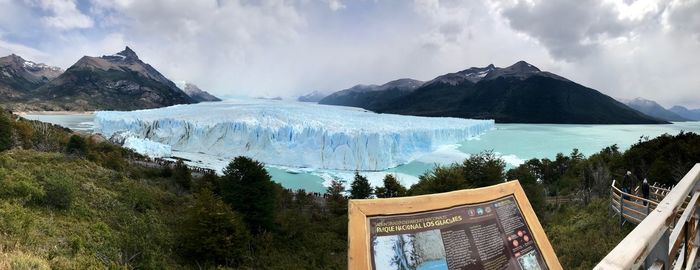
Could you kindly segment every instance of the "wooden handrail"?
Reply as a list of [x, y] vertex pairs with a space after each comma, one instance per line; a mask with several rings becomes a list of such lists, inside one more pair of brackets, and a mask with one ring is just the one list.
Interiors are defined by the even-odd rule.
[[673, 221], [677, 215], [677, 211], [686, 199], [689, 193], [694, 192], [700, 180], [700, 163], [694, 166], [667, 195], [658, 205], [658, 207], [653, 211], [609, 253], [594, 269], [638, 269], [644, 262], [646, 258], [655, 247], [657, 243], [664, 235], [672, 225]]
[[638, 200], [645, 201], [651, 204], [658, 205], [658, 202], [648, 199], [643, 198], [629, 193], [622, 192], [621, 190], [614, 186], [615, 181], [613, 181], [613, 185], [611, 188], [613, 189], [613, 193], [615, 191], [620, 194], [624, 194], [631, 198], [637, 199]]
[[690, 217], [693, 213], [699, 202], [700, 192], [696, 192], [691, 199], [691, 203], [692, 207], [687, 207], [683, 212], [679, 219], [678, 218], [677, 224], [683, 224], [680, 226], [676, 226], [672, 232], [669, 238], [670, 239], [669, 246], [669, 257], [674, 259], [677, 254], [680, 243], [685, 240], [682, 234], [687, 228], [687, 223]]

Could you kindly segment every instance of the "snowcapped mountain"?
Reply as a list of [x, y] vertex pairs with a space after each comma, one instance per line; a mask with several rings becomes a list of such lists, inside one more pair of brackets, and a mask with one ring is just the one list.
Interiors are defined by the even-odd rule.
[[318, 102], [327, 96], [327, 95], [318, 91], [314, 91], [310, 93], [305, 95], [299, 96], [297, 99], [297, 101], [304, 102], [312, 102], [316, 103]]
[[185, 92], [188, 96], [192, 98], [197, 102], [203, 102], [222, 101], [217, 97], [212, 95], [206, 91], [202, 90], [195, 84], [183, 81], [181, 81], [175, 84]]
[[570, 81], [567, 79], [552, 73], [544, 71], [542, 71], [538, 68], [524, 61], [519, 61], [514, 64], [508, 67], [504, 68], [496, 68], [482, 79], [485, 80], [492, 80], [500, 78], [513, 78], [521, 80], [527, 79], [533, 76], [547, 77], [550, 78], [565, 81]]
[[[363, 107], [363, 105], [371, 104], [377, 102], [382, 102], [411, 92], [420, 87], [424, 82], [412, 79], [404, 78], [388, 82], [382, 85], [356, 85], [351, 88], [339, 91], [327, 96], [319, 101], [319, 104], [351, 106], [356, 107]], [[373, 106], [380, 106], [378, 105], [370, 105]]]
[[50, 66], [42, 63], [36, 63], [22, 58], [22, 57], [13, 54], [8, 56], [0, 58], [0, 100], [11, 101], [22, 99], [32, 90], [39, 87], [63, 73], [62, 68]]
[[687, 119], [695, 121], [700, 121], [700, 109], [689, 109], [685, 107], [676, 105], [669, 109], [670, 111], [675, 113]]
[[477, 82], [483, 78], [488, 74], [496, 69], [496, 68], [492, 63], [487, 66], [482, 68], [476, 67], [472, 67], [468, 69], [454, 73], [450, 73], [436, 77], [436, 78], [425, 83], [425, 85], [440, 84], [445, 84], [454, 86], [465, 82], [466, 81], [473, 83]]
[[597, 91], [578, 84], [558, 75], [541, 70], [535, 66], [524, 61], [519, 61], [510, 66], [502, 68], [491, 65], [484, 67], [474, 67], [457, 72], [445, 74], [407, 91], [382, 90], [377, 86], [359, 86], [336, 92], [323, 99], [318, 103], [359, 107], [376, 112], [424, 116], [494, 119], [498, 122], [511, 123], [622, 124], [638, 124], [667, 123], [634, 110], [623, 104]]
[[684, 121], [688, 121], [689, 119], [683, 117], [673, 112], [666, 109], [660, 105], [656, 102], [651, 100], [640, 98], [636, 98], [634, 99], [620, 99], [620, 101], [624, 103], [628, 106], [636, 110], [645, 114], [662, 120], [678, 122]]
[[187, 104], [196, 102], [148, 63], [143, 62], [131, 48], [126, 46], [125, 50], [112, 55], [106, 55], [99, 57], [84, 56], [59, 76], [31, 92], [30, 99], [16, 106], [22, 109], [43, 110], [97, 110], [101, 109], [126, 110], [163, 107], [178, 104]]

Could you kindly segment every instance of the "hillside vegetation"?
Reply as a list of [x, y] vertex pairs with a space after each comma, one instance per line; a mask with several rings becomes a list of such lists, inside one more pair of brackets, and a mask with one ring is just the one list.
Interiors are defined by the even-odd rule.
[[[101, 268], [124, 269], [202, 269], [213, 268], [248, 269], [346, 269], [347, 202], [342, 182], [334, 181], [323, 198], [301, 191], [290, 191], [273, 182], [261, 163], [246, 157], [233, 159], [221, 176], [208, 173], [192, 173], [182, 162], [169, 166], [145, 166], [140, 155], [96, 138], [73, 134], [68, 130], [40, 122], [22, 120], [0, 112], [0, 253], [0, 269], [80, 269]], [[590, 269], [631, 230], [631, 226], [620, 227], [617, 218], [610, 217], [607, 198], [611, 181], [630, 169], [639, 179], [646, 177], [652, 182], [672, 184], [681, 178], [700, 157], [700, 135], [684, 133], [675, 136], [665, 135], [651, 140], [643, 138], [624, 153], [612, 145], [587, 158], [575, 150], [568, 155], [560, 154], [554, 159], [534, 159], [507, 171], [504, 162], [491, 152], [473, 155], [462, 163], [437, 167], [420, 177], [420, 181], [412, 187], [403, 187], [393, 175], [387, 175], [382, 186], [373, 188], [361, 173], [356, 174], [349, 193], [352, 198], [389, 197], [432, 193], [491, 185], [507, 179], [519, 179], [565, 269]], [[547, 204], [547, 196], [570, 196], [574, 201], [562, 204]]]

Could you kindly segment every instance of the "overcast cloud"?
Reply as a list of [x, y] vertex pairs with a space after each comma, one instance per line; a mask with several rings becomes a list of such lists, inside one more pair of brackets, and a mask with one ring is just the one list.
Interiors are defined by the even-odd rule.
[[128, 45], [144, 60], [173, 80], [187, 80], [217, 95], [279, 96], [290, 97], [318, 90], [326, 92], [346, 88], [359, 83], [381, 83], [398, 78], [409, 77], [424, 80], [473, 66], [497, 65], [505, 67], [521, 59], [614, 97], [625, 98], [642, 97], [655, 100], [666, 106], [677, 104], [700, 108], [700, 0], [564, 0], [552, 1], [534, 0], [472, 1], [450, 0], [265, 0], [257, 1], [235, 0], [0, 0], [0, 55], [15, 53], [28, 59], [67, 68], [84, 55], [96, 56], [118, 52]]

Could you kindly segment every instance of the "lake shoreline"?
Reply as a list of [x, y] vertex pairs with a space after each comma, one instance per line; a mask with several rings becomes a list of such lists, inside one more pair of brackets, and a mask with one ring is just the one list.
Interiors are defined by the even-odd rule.
[[94, 115], [96, 111], [19, 111], [17, 112], [13, 112], [13, 114], [21, 116], [28, 115]]

